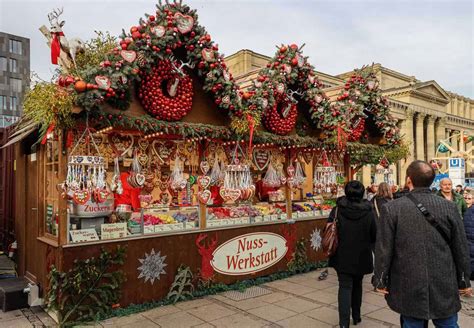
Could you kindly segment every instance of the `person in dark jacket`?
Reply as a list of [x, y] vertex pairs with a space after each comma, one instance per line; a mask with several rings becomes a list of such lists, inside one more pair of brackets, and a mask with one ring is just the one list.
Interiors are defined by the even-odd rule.
[[371, 201], [375, 212], [376, 217], [379, 218], [380, 216], [380, 210], [382, 206], [393, 199], [393, 197], [390, 186], [385, 182], [383, 182], [379, 184], [377, 192], [375, 196]]
[[467, 211], [464, 217], [464, 227], [469, 247], [470, 259], [470, 267], [471, 271], [470, 280], [474, 280], [474, 206], [471, 206]]
[[337, 214], [338, 240], [339, 244], [335, 253], [329, 260], [329, 266], [334, 267], [338, 275], [339, 285], [338, 299], [339, 315], [339, 323], [340, 327], [349, 327], [351, 311], [354, 325], [361, 322], [362, 282], [364, 275], [373, 272], [373, 262], [371, 246], [375, 241], [376, 233], [375, 221], [371, 203], [363, 199], [364, 193], [364, 187], [359, 181], [350, 181], [345, 187], [345, 196], [338, 199], [336, 207], [331, 212], [329, 218], [330, 221], [334, 220]]
[[[429, 320], [433, 320], [435, 327], [457, 327], [457, 313], [461, 308], [460, 295], [472, 296], [469, 279], [470, 266], [466, 234], [456, 204], [431, 193], [429, 188], [435, 178], [435, 171], [426, 161], [414, 161], [408, 167], [406, 173], [407, 177], [406, 181], [410, 191], [409, 195], [385, 204], [381, 210], [381, 219], [377, 223], [377, 237], [375, 251], [375, 275], [373, 282], [375, 289], [384, 294], [390, 309], [401, 314], [402, 328], [426, 327]], [[442, 232], [437, 231], [436, 223]], [[429, 217], [424, 216], [429, 212]]]

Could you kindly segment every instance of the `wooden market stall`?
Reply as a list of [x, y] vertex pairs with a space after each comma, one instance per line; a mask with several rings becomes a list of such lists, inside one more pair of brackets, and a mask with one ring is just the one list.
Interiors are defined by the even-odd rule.
[[[38, 83], [27, 96], [25, 121], [38, 127], [38, 135], [32, 135], [16, 144], [16, 228], [19, 247], [19, 272], [45, 289], [49, 287], [48, 273], [74, 269], [74, 261], [97, 258], [103, 248], [111, 252], [119, 246], [126, 247], [126, 259], [115, 268], [122, 271], [127, 281], [118, 285], [121, 291], [120, 306], [162, 299], [168, 294], [180, 267], [184, 264], [200, 281], [226, 284], [288, 270], [289, 263], [295, 263], [298, 246], [305, 254], [305, 261], [313, 263], [324, 259], [321, 247], [321, 233], [336, 197], [342, 195], [344, 182], [351, 176], [351, 165], [379, 161], [399, 143], [400, 139], [376, 88], [369, 88], [375, 77], [358, 72], [357, 88], [348, 87], [333, 105], [323, 92], [312, 67], [297, 45], [279, 46], [276, 55], [261, 72], [250, 89], [243, 91], [235, 84], [216, 45], [203, 27], [198, 24], [196, 12], [178, 2], [157, 5], [156, 14], [146, 16], [117, 42], [103, 35], [99, 36], [101, 47], [90, 46], [85, 53], [74, 58], [75, 65], [61, 67], [61, 75], [56, 83]], [[357, 139], [353, 134], [353, 122], [359, 123], [361, 117], [381, 122], [374, 131], [383, 137], [389, 145], [381, 146], [358, 143], [363, 133], [373, 133], [362, 128]], [[355, 101], [359, 89], [364, 90], [378, 106]], [[62, 50], [56, 56], [64, 57]], [[386, 121], [376, 119], [382, 115]]]

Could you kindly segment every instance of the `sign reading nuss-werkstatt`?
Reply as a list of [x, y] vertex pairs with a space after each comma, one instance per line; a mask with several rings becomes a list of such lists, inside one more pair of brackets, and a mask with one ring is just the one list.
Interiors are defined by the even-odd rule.
[[265, 232], [259, 233], [250, 233], [236, 237], [220, 245], [213, 253], [213, 257], [211, 264], [215, 271], [228, 275], [241, 275], [258, 272], [268, 268], [279, 262], [284, 257], [288, 250], [286, 243], [286, 239], [277, 234]]

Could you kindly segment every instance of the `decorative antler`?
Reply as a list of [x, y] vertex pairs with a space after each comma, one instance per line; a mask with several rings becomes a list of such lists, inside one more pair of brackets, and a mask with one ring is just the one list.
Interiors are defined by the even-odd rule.
[[293, 103], [297, 103], [298, 101], [294, 98], [294, 94], [295, 94], [301, 97], [305, 94], [305, 91], [302, 91], [299, 89], [295, 91], [288, 89], [288, 96]]
[[179, 74], [179, 75], [184, 76], [184, 73], [183, 68], [187, 66], [188, 67], [192, 69], [195, 65], [191, 62], [191, 60], [184, 62], [180, 60], [181, 65], [180, 63], [179, 67], [175, 65], [176, 58], [175, 60], [174, 56], [170, 56], [170, 60], [173, 67], [173, 71], [174, 71]]
[[54, 9], [53, 12], [52, 12], [48, 14], [48, 18], [51, 24], [53, 24], [53, 20], [56, 20], [57, 23], [59, 16], [61, 16], [64, 11], [62, 7], [61, 9], [57, 8], [58, 9]]

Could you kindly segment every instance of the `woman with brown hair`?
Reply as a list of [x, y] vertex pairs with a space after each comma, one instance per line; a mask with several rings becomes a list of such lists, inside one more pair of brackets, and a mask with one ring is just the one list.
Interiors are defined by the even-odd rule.
[[372, 200], [373, 207], [376, 214], [377, 218], [380, 218], [380, 213], [382, 205], [383, 205], [393, 199], [393, 195], [391, 189], [391, 187], [385, 182], [383, 182], [379, 184], [377, 192], [375, 196]]

